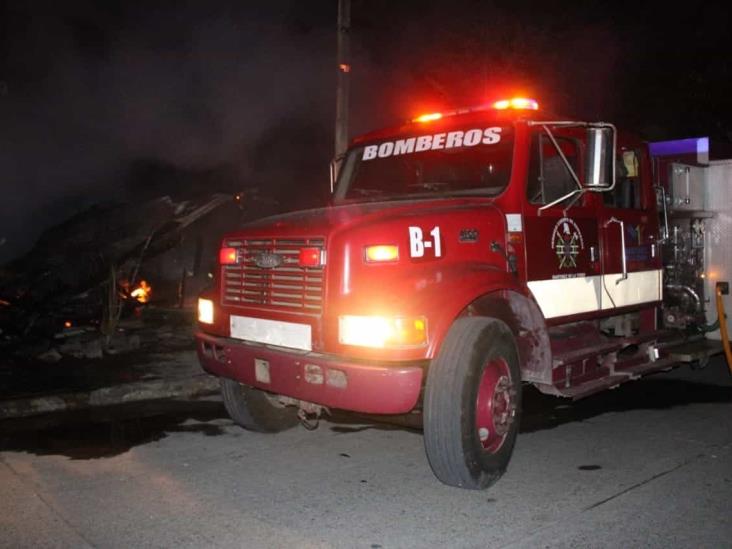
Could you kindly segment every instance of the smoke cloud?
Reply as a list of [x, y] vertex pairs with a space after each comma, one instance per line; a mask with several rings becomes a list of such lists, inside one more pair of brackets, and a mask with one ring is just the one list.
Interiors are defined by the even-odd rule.
[[[212, 191], [253, 186], [267, 191], [286, 209], [310, 205], [324, 199], [332, 150], [335, 94], [335, 29], [337, 2], [262, 1], [155, 2], [72, 0], [51, 8], [35, 2], [13, 6], [0, 0], [0, 178], [0, 263], [29, 247], [42, 229], [95, 202], [146, 192], [151, 196], [168, 193], [180, 180], [200, 181], [199, 188]], [[455, 0], [448, 4], [423, 0], [352, 0], [351, 135], [403, 121], [424, 112], [479, 104], [518, 91], [533, 95], [552, 112], [577, 118], [613, 121], [652, 140], [701, 135], [732, 137], [731, 82], [727, 32], [730, 8], [710, 10], [701, 5], [678, 12], [659, 0], [620, 10], [612, 3], [586, 2], [569, 9], [549, 4]], [[689, 36], [688, 40], [669, 40], [669, 36]]]
[[[273, 181], [306, 166], [298, 184], [326, 186], [333, 101], [334, 27], [316, 14], [299, 13], [293, 2], [278, 2], [266, 9], [253, 9], [240, 3], [208, 9], [201, 2], [179, 3], [164, 9], [140, 5], [135, 7], [76, 2], [52, 10], [36, 7], [5, 8], [6, 34], [3, 69], [0, 76], [5, 92], [0, 97], [0, 171], [3, 193], [0, 208], [0, 260], [6, 260], [29, 246], [44, 228], [99, 200], [127, 198], [132, 167], [141, 159], [182, 170], [208, 170], [226, 167], [228, 175], [246, 186], [288, 186], [288, 181]], [[291, 165], [290, 173], [283, 173], [282, 164]], [[323, 178], [313, 182], [314, 172]]]

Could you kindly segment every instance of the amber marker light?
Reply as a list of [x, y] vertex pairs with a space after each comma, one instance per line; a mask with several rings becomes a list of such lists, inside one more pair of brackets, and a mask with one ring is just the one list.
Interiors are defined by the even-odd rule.
[[206, 324], [214, 324], [214, 305], [212, 300], [200, 298], [198, 300], [198, 322]]
[[424, 123], [427, 122], [439, 120], [443, 117], [442, 113], [427, 113], [429, 114], [424, 114], [417, 117], [412, 120], [414, 122]]
[[367, 263], [390, 262], [398, 261], [399, 257], [398, 245], [371, 245], [364, 248], [364, 258]]
[[497, 101], [493, 104], [493, 108], [499, 110], [515, 109], [518, 110], [538, 110], [539, 106], [537, 101], [533, 99], [518, 97], [514, 98]]

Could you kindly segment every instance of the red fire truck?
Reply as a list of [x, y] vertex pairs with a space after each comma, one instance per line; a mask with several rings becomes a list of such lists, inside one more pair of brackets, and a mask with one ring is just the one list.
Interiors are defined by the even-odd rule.
[[422, 413], [426, 455], [437, 478], [448, 485], [477, 489], [492, 485], [506, 469], [518, 430], [523, 384], [532, 384], [544, 393], [577, 399], [679, 363], [704, 360], [713, 350], [688, 329], [664, 327], [662, 246], [665, 241], [666, 203], [655, 190], [647, 144], [607, 123], [569, 120], [543, 112], [534, 100], [517, 98], [485, 106], [422, 116], [403, 125], [354, 138], [333, 182], [330, 206], [258, 220], [223, 238], [215, 286], [199, 298], [197, 349], [204, 370], [220, 377], [224, 404], [235, 422], [248, 429], [273, 432], [316, 419], [323, 410], [338, 409], [370, 414]]

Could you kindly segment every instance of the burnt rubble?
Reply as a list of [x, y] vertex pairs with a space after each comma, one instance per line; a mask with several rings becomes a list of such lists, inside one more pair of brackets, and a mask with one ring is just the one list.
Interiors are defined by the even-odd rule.
[[[54, 362], [66, 357], [91, 359], [138, 349], [143, 345], [184, 338], [191, 342], [192, 311], [196, 296], [209, 282], [221, 235], [246, 220], [248, 211], [263, 211], [253, 192], [248, 194], [247, 208], [242, 207], [242, 193], [216, 193], [185, 200], [174, 200], [168, 195], [135, 202], [98, 204], [45, 231], [36, 244], [27, 254], [0, 268], [0, 353]], [[172, 313], [176, 321], [159, 311]]]

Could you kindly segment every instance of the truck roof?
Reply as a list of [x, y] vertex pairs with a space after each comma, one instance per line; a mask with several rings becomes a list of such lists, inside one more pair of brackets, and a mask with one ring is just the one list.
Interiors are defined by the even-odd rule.
[[[398, 125], [375, 130], [354, 137], [351, 141], [350, 146], [355, 146], [402, 136], [418, 135], [427, 132], [433, 133], [442, 129], [447, 130], [466, 126], [470, 124], [503, 125], [512, 124], [518, 121], [536, 120], [541, 121], [581, 121], [577, 118], [564, 116], [543, 109], [511, 108], [497, 109], [490, 105], [466, 108], [443, 113], [433, 113], [421, 116]], [[637, 146], [643, 141], [637, 134], [618, 129], [618, 135], [619, 143], [631, 146]]]

